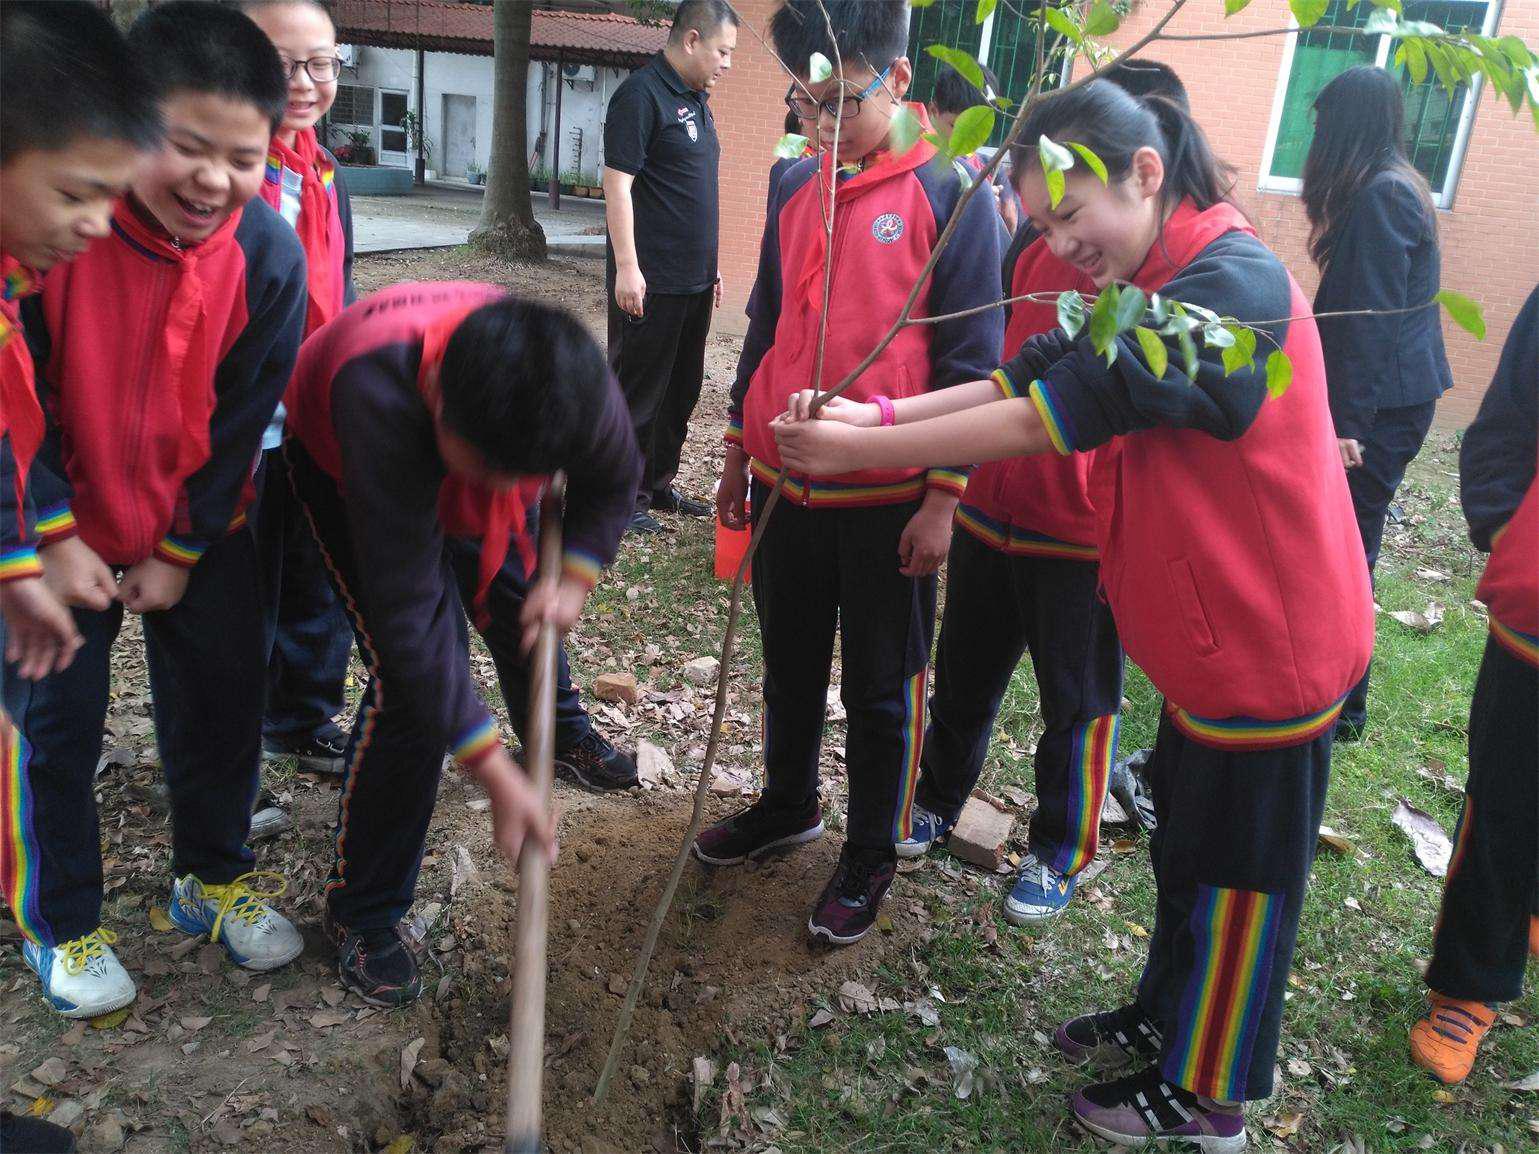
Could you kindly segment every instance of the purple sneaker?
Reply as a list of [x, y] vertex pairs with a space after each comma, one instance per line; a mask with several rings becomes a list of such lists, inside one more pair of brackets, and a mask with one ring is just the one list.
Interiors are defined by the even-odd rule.
[[1094, 1062], [1107, 1065], [1120, 1065], [1132, 1062], [1153, 1063], [1158, 1059], [1162, 1045], [1162, 1035], [1158, 1026], [1136, 1002], [1120, 1009], [1074, 1018], [1058, 1028], [1054, 1040], [1058, 1049], [1077, 1065]]
[[1150, 1066], [1138, 1073], [1118, 1080], [1088, 1086], [1073, 1096], [1070, 1107], [1078, 1123], [1093, 1134], [1130, 1148], [1141, 1148], [1148, 1144], [1191, 1143], [1207, 1154], [1227, 1154], [1248, 1148], [1242, 1107], [1207, 1106], [1195, 1095], [1166, 1081], [1156, 1066]]
[[760, 801], [701, 831], [692, 847], [694, 855], [702, 862], [715, 866], [737, 865], [776, 849], [806, 843], [821, 837], [824, 831], [819, 807], [815, 805], [809, 814], [798, 814], [766, 806]]
[[847, 845], [843, 849], [835, 873], [823, 891], [808, 924], [810, 935], [834, 945], [848, 945], [859, 941], [875, 923], [881, 900], [891, 885], [896, 873], [896, 860], [891, 851], [864, 849]]

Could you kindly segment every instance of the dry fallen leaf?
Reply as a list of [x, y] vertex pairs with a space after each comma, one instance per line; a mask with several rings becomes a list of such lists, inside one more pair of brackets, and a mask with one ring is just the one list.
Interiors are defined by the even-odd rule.
[[811, 1017], [808, 1024], [810, 1028], [820, 1028], [827, 1025], [834, 1020], [834, 1014], [829, 1010], [825, 1008], [819, 1008]]
[[978, 1061], [977, 1057], [968, 1052], [957, 1047], [947, 1046], [944, 1050], [953, 1074], [953, 1091], [957, 1099], [964, 1100], [970, 1097], [974, 1090]]
[[46, 1087], [52, 1087], [63, 1081], [67, 1071], [67, 1066], [62, 1058], [55, 1056], [47, 1059], [31, 1071], [31, 1077], [38, 1083]]
[[211, 1016], [182, 1016], [179, 1020], [183, 1029], [190, 1033], [195, 1032], [202, 1029], [211, 1023], [213, 1019]]
[[1321, 826], [1318, 835], [1319, 844], [1337, 855], [1349, 857], [1353, 856], [1355, 852], [1355, 847], [1352, 841], [1327, 826]]
[[1419, 633], [1428, 634], [1443, 621], [1444, 610], [1441, 604], [1432, 601], [1424, 612], [1410, 610], [1392, 611], [1387, 616]]
[[345, 1011], [326, 1009], [317, 1012], [309, 1017], [308, 1022], [313, 1028], [320, 1029], [331, 1028], [345, 1023], [351, 1020], [351, 1014]]
[[878, 1007], [877, 999], [870, 989], [861, 983], [848, 979], [841, 986], [838, 992], [838, 1000], [841, 1008], [848, 1013], [868, 1014], [874, 1012]]
[[1516, 1091], [1533, 1092], [1539, 1092], [1539, 1070], [1521, 1079], [1501, 1083], [1502, 1088]]
[[174, 927], [165, 911], [161, 907], [151, 906], [148, 911], [148, 920], [153, 929], [159, 932], [170, 932]]
[[1435, 877], [1445, 877], [1452, 851], [1450, 839], [1435, 819], [1401, 799], [1392, 814], [1392, 823], [1411, 840], [1416, 857], [1423, 867]]
[[693, 1092], [692, 1102], [693, 1110], [698, 1113], [715, 1078], [717, 1070], [715, 1062], [704, 1056], [697, 1056], [693, 1059], [692, 1068]]
[[402, 1048], [400, 1059], [400, 1086], [403, 1091], [410, 1087], [419, 1054], [425, 1044], [425, 1038], [418, 1037]]

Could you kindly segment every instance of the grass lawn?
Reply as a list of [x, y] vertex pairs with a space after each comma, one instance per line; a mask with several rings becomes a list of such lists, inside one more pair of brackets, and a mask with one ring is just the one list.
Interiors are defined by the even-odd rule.
[[[1509, 1007], [1469, 1083], [1448, 1092], [1423, 1076], [1407, 1058], [1406, 1033], [1424, 1003], [1417, 967], [1428, 954], [1440, 883], [1423, 871], [1389, 817], [1400, 797], [1433, 815], [1452, 834], [1465, 773], [1468, 703], [1487, 630], [1483, 611], [1470, 604], [1482, 561], [1468, 545], [1457, 503], [1453, 441], [1441, 437], [1418, 461], [1400, 500], [1406, 518], [1387, 535], [1377, 591], [1381, 606], [1369, 735], [1361, 744], [1337, 748], [1326, 822], [1357, 847], [1352, 858], [1325, 853], [1318, 859], [1295, 958], [1276, 1096], [1250, 1108], [1253, 1145], [1307, 1151], [1539, 1149], [1539, 1098], [1500, 1086], [1539, 1069], [1539, 1031], [1526, 1023], [1539, 1012], [1532, 995]], [[1145, 844], [1103, 836], [1104, 871], [1081, 888], [1068, 914], [1041, 931], [1012, 929], [997, 913], [1002, 883], [938, 855], [898, 881], [891, 901], [924, 903], [934, 929], [926, 943], [904, 955], [891, 953], [867, 982], [877, 994], [907, 1001], [929, 993], [941, 1020], [930, 1028], [906, 1012], [840, 1015], [822, 1029], [804, 1025], [782, 1039], [749, 1041], [723, 1055], [740, 1061], [748, 1108], [726, 1126], [786, 1150], [877, 1150], [1058, 1151], [1097, 1147], [1066, 1121], [1065, 1098], [1082, 1080], [1050, 1047], [1050, 1032], [1068, 1015], [1123, 1004], [1140, 970], [1154, 902]], [[1029, 756], [1037, 715], [1030, 666], [1018, 670], [982, 784], [993, 791], [1032, 785]], [[1152, 743], [1159, 697], [1136, 670], [1130, 676], [1123, 751]], [[957, 1098], [944, 1047], [957, 1047], [978, 1059], [974, 1088], [965, 1100]], [[1388, 611], [1426, 608], [1434, 600], [1446, 609], [1441, 625], [1423, 635], [1388, 618]]]

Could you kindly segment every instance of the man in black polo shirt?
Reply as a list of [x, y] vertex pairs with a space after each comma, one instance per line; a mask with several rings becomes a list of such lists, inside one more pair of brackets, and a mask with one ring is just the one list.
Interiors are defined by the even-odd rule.
[[609, 355], [627, 400], [645, 465], [630, 528], [644, 533], [661, 530], [653, 510], [705, 517], [713, 511], [707, 504], [684, 497], [673, 485], [689, 421], [703, 384], [705, 346], [713, 307], [720, 305], [721, 287], [717, 265], [719, 144], [706, 98], [731, 65], [739, 18], [725, 0], [685, 0], [679, 6], [664, 51], [628, 77], [611, 98], [606, 115], [604, 187], [608, 228]]

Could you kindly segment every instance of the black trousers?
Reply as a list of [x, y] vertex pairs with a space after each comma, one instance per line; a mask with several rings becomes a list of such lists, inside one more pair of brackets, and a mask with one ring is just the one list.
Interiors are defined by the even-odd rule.
[[1271, 1094], [1289, 968], [1325, 800], [1332, 746], [1330, 731], [1305, 744], [1275, 750], [1233, 751], [1204, 746], [1187, 738], [1165, 714], [1147, 767], [1158, 821], [1149, 846], [1157, 887], [1156, 920], [1137, 1000], [1164, 1031], [1161, 1069], [1168, 1080], [1194, 1093], [1230, 1101], [1255, 1100]]
[[[762, 798], [765, 805], [807, 813], [818, 803], [819, 755], [836, 630], [842, 638], [842, 700], [847, 713], [846, 765], [849, 783], [847, 842], [856, 847], [888, 850], [907, 836], [921, 750], [926, 673], [934, 625], [936, 578], [910, 578], [899, 573], [898, 540], [920, 502], [844, 509], [810, 509], [782, 500], [773, 512], [753, 564], [752, 585], [760, 626], [765, 667], [763, 741], [766, 780]], [[768, 498], [768, 487], [754, 483], [752, 501], [756, 518]]]
[[705, 349], [714, 305], [714, 288], [688, 295], [646, 294], [643, 317], [623, 313], [614, 302], [612, 270], [609, 279], [609, 358], [629, 407], [644, 466], [637, 496], [637, 510], [649, 509], [655, 496], [666, 496], [678, 471], [689, 422], [700, 395], [704, 378]]
[[[225, 884], [251, 869], [254, 859], [246, 843], [257, 788], [265, 663], [253, 536], [243, 528], [212, 544], [192, 570], [184, 596], [172, 609], [142, 616], [156, 740], [171, 802], [171, 870], [177, 877], [191, 872], [207, 884]], [[103, 872], [94, 776], [101, 751], [111, 683], [111, 650], [121, 628], [124, 608], [117, 602], [104, 611], [74, 609], [75, 622], [85, 642], [67, 669], [33, 683], [6, 672], [3, 697], [22, 739], [14, 771], [0, 774], [0, 837], [16, 850], [17, 868], [4, 880], [17, 924], [29, 938], [50, 946], [90, 933], [101, 924]]]
[[1097, 852], [1100, 813], [1115, 755], [1124, 660], [1109, 607], [1098, 597], [1098, 565], [1093, 561], [1006, 555], [959, 528], [954, 534], [948, 558], [948, 590], [937, 649], [935, 682], [916, 801], [945, 820], [955, 819], [979, 778], [997, 715], [1012, 674], [1024, 653], [1030, 652], [1037, 680], [1044, 730], [1034, 761], [1038, 808], [1031, 822], [1029, 846], [1039, 859], [1063, 873], [1074, 875], [1088, 865]]
[[[1364, 464], [1346, 471], [1348, 484], [1371, 576], [1379, 556], [1388, 510], [1410, 464], [1424, 443], [1436, 409], [1436, 401], [1416, 405], [1378, 410], [1372, 428], [1361, 443]], [[1360, 730], [1366, 722], [1369, 671], [1365, 670], [1362, 679], [1349, 693], [1340, 716], [1341, 722]]]
[[[352, 733], [340, 797], [335, 860], [326, 891], [329, 909], [336, 922], [352, 930], [383, 929], [396, 924], [410, 908], [436, 798], [443, 760], [451, 735], [427, 731], [411, 711], [391, 706], [391, 686], [408, 678], [411, 672], [384, 666], [368, 640], [372, 626], [359, 614], [349, 589], [356, 587], [358, 574], [345, 509], [336, 485], [291, 438], [286, 444], [291, 481], [314, 530], [338, 592], [351, 617], [369, 673]], [[528, 665], [520, 652], [518, 619], [529, 583], [516, 550], [511, 550], [488, 595], [492, 623], [481, 633], [493, 657], [514, 729], [522, 738], [530, 689]], [[589, 720], [571, 683], [564, 650], [558, 655], [555, 748], [559, 751], [577, 743], [589, 730]], [[477, 583], [479, 542], [449, 538], [441, 562], [446, 588], [466, 604], [473, 598]], [[467, 662], [469, 658], [468, 623], [463, 612], [457, 615]]]
[[1454, 998], [1495, 1002], [1520, 998], [1527, 953], [1528, 924], [1539, 889], [1539, 670], [1519, 658], [1492, 637], [1488, 641], [1473, 696], [1469, 728], [1469, 771], [1465, 798], [1434, 936], [1433, 958], [1424, 978], [1431, 989]]

